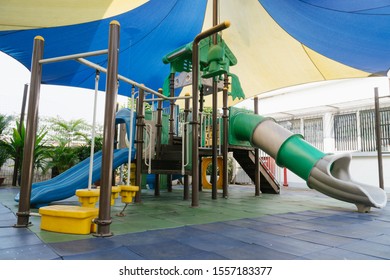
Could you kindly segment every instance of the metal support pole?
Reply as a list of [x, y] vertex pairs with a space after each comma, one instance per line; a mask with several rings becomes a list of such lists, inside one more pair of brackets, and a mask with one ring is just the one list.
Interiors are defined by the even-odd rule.
[[[169, 120], [170, 124], [169, 129], [169, 144], [172, 145], [173, 145], [174, 132], [174, 112], [175, 100], [171, 99], [170, 102], [170, 116]], [[175, 74], [173, 73], [170, 74], [169, 85], [170, 97], [174, 97], [174, 80]]]
[[[174, 119], [175, 99], [171, 99], [170, 102], [170, 113], [169, 124], [170, 122], [169, 129], [169, 145], [173, 145], [174, 135], [174, 128], [175, 124]], [[170, 96], [171, 98], [175, 96], [174, 87], [174, 83], [175, 73], [171, 73], [170, 76], [169, 84]], [[172, 192], [172, 176], [171, 174], [167, 174], [167, 190], [168, 192]]]
[[[211, 176], [212, 186], [212, 199], [217, 199], [217, 155], [218, 157], [217, 148], [217, 144], [218, 146], [217, 139], [217, 113], [218, 107], [217, 100], [218, 94], [218, 82], [216, 77], [213, 77], [212, 80], [212, 172]], [[213, 26], [216, 26], [218, 23], [218, 0], [213, 0]], [[213, 45], [217, 45], [217, 32], [212, 35]]]
[[287, 172], [287, 168], [284, 167], [283, 170], [283, 185], [284, 187], [288, 187], [288, 181]]
[[[218, 151], [217, 149], [218, 145], [217, 140], [218, 142], [218, 134], [217, 125], [218, 127], [217, 118], [217, 114], [218, 106], [217, 102], [218, 90], [218, 86], [217, 82], [215, 78], [213, 78], [213, 83], [212, 104], [212, 172], [211, 176], [212, 186], [212, 199], [217, 199], [217, 174], [218, 162], [217, 164]], [[222, 176], [222, 174], [219, 175]]]
[[376, 142], [377, 150], [378, 166], [379, 186], [382, 189], [384, 189], [383, 168], [382, 151], [381, 139], [382, 135], [381, 127], [380, 114], [379, 98], [378, 89], [376, 86], [374, 90], [375, 91], [374, 96], [375, 94], [375, 122]]
[[[140, 88], [139, 91], [139, 95], [137, 105], [137, 121], [136, 128], [137, 126], [136, 148], [136, 171], [135, 186], [139, 186], [140, 190], [141, 190], [142, 176], [142, 161], [144, 138], [145, 117], [143, 104], [144, 102], [144, 90]], [[141, 192], [142, 191], [137, 192], [137, 193], [135, 197], [135, 202], [139, 203], [140, 201], [141, 203]]]
[[[199, 95], [199, 112], [198, 116], [200, 117], [200, 122], [202, 122], [202, 116], [204, 109], [204, 86], [202, 85], [200, 86]], [[202, 192], [203, 188], [202, 183], [202, 157], [200, 157], [198, 161], [198, 182], [199, 182], [198, 186], [199, 192]], [[202, 136], [203, 132], [202, 123], [200, 123], [201, 136], [199, 138], [200, 141], [202, 141]], [[202, 143], [201, 146], [203, 145]]]
[[[24, 124], [25, 109], [26, 105], [28, 89], [28, 84], [25, 84], [24, 86], [24, 90], [22, 103], [20, 119], [19, 124], [19, 134], [21, 134], [21, 131]], [[21, 160], [19, 156], [20, 150], [19, 146], [16, 151], [16, 157], [15, 159], [13, 173], [12, 186], [16, 186], [17, 182], [19, 165]]]
[[222, 115], [223, 121], [223, 144], [222, 148], [223, 164], [223, 183], [222, 187], [223, 191], [223, 197], [226, 198], [228, 197], [228, 183], [229, 185], [228, 176], [228, 133], [229, 129], [228, 124], [228, 87], [229, 81], [228, 76], [226, 73], [224, 76], [223, 101], [223, 117]]
[[[157, 113], [156, 132], [156, 154], [158, 158], [160, 157], [161, 149], [162, 126], [162, 110], [163, 112], [162, 105], [163, 104], [162, 100], [159, 100], [158, 103]], [[154, 189], [155, 196], [159, 196], [160, 194], [160, 174], [156, 174], [155, 177], [156, 178], [155, 185], [155, 191]], [[158, 91], [162, 93], [162, 89], [158, 89], [160, 90]]]
[[199, 156], [199, 124], [198, 117], [199, 111], [198, 106], [198, 102], [199, 93], [198, 95], [199, 67], [199, 42], [203, 39], [230, 26], [230, 22], [226, 21], [201, 33], [196, 36], [193, 42], [192, 63], [192, 102], [193, 106], [192, 123], [192, 145], [193, 143], [192, 162], [193, 175], [192, 178], [192, 207], [199, 207], [199, 168], [198, 164]]
[[29, 97], [26, 130], [26, 135], [24, 145], [21, 178], [20, 198], [18, 212], [16, 213], [17, 217], [17, 223], [14, 227], [26, 227], [29, 225], [30, 207], [30, 201], [33, 173], [34, 154], [38, 121], [38, 115], [40, 92], [42, 73], [42, 66], [38, 61], [43, 58], [44, 40], [41, 36], [35, 36], [34, 41], [31, 71], [30, 90]]
[[[255, 155], [255, 196], [260, 196], [261, 191], [260, 188], [260, 183], [261, 185], [260, 178], [260, 156], [259, 149], [257, 148], [254, 149]], [[258, 97], [255, 97], [254, 100], [254, 113], [257, 114], [259, 113], [258, 102]]]
[[111, 196], [112, 180], [113, 158], [115, 127], [115, 117], [117, 93], [118, 82], [117, 80], [118, 72], [119, 38], [120, 24], [116, 21], [111, 21], [109, 31], [108, 54], [108, 62], [106, 82], [105, 112], [104, 119], [103, 139], [102, 158], [101, 183], [99, 201], [99, 215], [95, 222], [97, 225], [97, 232], [95, 236], [103, 237], [112, 236], [112, 232], [110, 231], [111, 217]]
[[[185, 174], [187, 175], [184, 175], [183, 197], [184, 200], [188, 200], [189, 198], [189, 175]], [[188, 99], [185, 100], [184, 118], [183, 122], [186, 123], [187, 123], [190, 110], [190, 100]], [[188, 128], [186, 124], [184, 127], [184, 130], [182, 134], [182, 140], [183, 138], [182, 145], [187, 145], [186, 144], [187, 142], [187, 132]], [[184, 157], [186, 160], [187, 156], [187, 151], [188, 147], [186, 146], [185, 146], [184, 153], [185, 153]], [[185, 96], [189, 96], [188, 92]], [[185, 142], [184, 140], [185, 138]]]

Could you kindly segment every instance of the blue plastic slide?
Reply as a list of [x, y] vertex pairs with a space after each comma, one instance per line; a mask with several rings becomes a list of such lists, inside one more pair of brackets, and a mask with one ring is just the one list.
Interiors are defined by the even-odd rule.
[[[88, 158], [52, 179], [46, 181], [34, 183], [32, 187], [30, 202], [32, 207], [38, 208], [47, 205], [51, 202], [65, 199], [74, 196], [77, 189], [88, 188], [89, 170], [89, 166], [90, 158]], [[123, 164], [128, 162], [128, 148], [114, 150], [113, 157], [113, 170]], [[102, 157], [102, 152], [100, 151], [94, 154], [92, 182], [95, 182], [100, 179], [101, 175]], [[17, 194], [14, 201], [19, 201], [19, 194]], [[135, 152], [133, 149], [132, 154], [132, 159], [134, 158]]]
[[[32, 207], [38, 208], [49, 204], [50, 202], [62, 200], [74, 196], [77, 189], [87, 188], [88, 186], [90, 158], [88, 158], [52, 179], [45, 181], [32, 184], [32, 188], [30, 202]], [[135, 127], [136, 117], [136, 113], [131, 111], [130, 109], [125, 108], [118, 111], [116, 115], [115, 123], [119, 124], [123, 123], [126, 124], [126, 128], [128, 140], [130, 135], [130, 131], [131, 113], [133, 113], [133, 127]], [[121, 165], [128, 162], [128, 156], [129, 150], [126, 148], [122, 149], [114, 150], [113, 157], [113, 169], [115, 169]], [[102, 156], [102, 152], [100, 151], [94, 154], [92, 181], [93, 183], [100, 179], [101, 175]], [[133, 129], [132, 138], [132, 161], [135, 156], [134, 138], [135, 140], [135, 129]], [[19, 201], [19, 193], [15, 196], [15, 201]]]

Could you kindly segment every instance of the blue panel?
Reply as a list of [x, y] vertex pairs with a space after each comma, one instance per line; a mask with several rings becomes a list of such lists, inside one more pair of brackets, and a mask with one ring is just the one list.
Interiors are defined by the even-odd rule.
[[[296, 0], [258, 0], [278, 24], [292, 36], [305, 45], [318, 52], [330, 58], [358, 69], [372, 73], [386, 71], [390, 65], [390, 48], [387, 46], [390, 41], [390, 16], [383, 14], [375, 15], [375, 9], [370, 11], [373, 14], [367, 13], [363, 13], [341, 12], [336, 10], [346, 10], [346, 6], [351, 8], [349, 10], [367, 9], [370, 5], [364, 1], [309, 1], [304, 2]], [[388, 5], [390, 1], [370, 1], [371, 7], [377, 8], [381, 2]], [[378, 8], [381, 13], [388, 11], [388, 7]], [[315, 2], [320, 5], [323, 4], [326, 8], [312, 5]]]
[[[21, 62], [26, 67], [30, 69], [33, 40], [34, 36], [41, 35], [45, 40], [44, 58], [54, 57], [64, 55], [98, 50], [107, 48], [109, 23], [113, 20], [118, 20], [121, 26], [120, 38], [119, 73], [156, 90], [162, 86], [165, 78], [169, 71], [169, 66], [163, 64], [161, 59], [168, 52], [192, 40], [201, 31], [207, 1], [175, 0], [150, 0], [142, 6], [120, 15], [110, 18], [87, 23], [60, 27], [28, 30], [0, 32], [0, 50]], [[74, 61], [48, 64], [43, 67], [43, 83], [90, 88], [94, 88], [94, 79], [95, 71]], [[88, 59], [105, 67], [108, 61], [105, 55]], [[119, 88], [119, 94], [130, 95], [130, 86], [122, 82]], [[99, 89], [104, 91], [105, 83], [101, 81]], [[101, 80], [105, 81], [104, 74]]]
[[360, 13], [367, 13], [365, 12], [374, 13], [378, 13], [378, 11], [389, 6], [390, 2], [389, 0], [369, 0], [371, 1], [363, 0], [341, 0], [343, 1], [337, 0], [302, 0], [300, 1], [305, 2], [314, 6], [330, 9], [337, 11], [353, 12]]

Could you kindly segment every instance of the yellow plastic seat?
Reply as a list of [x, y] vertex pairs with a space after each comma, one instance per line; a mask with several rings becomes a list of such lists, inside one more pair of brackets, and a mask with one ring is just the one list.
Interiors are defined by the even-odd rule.
[[82, 207], [89, 207], [94, 208], [99, 199], [100, 191], [100, 189], [80, 189], [76, 190], [76, 196], [78, 196], [78, 199], [81, 204]]
[[39, 208], [39, 212], [41, 216], [41, 229], [49, 231], [61, 233], [78, 234], [89, 234], [96, 231], [95, 224], [92, 223], [93, 219], [97, 218], [99, 210], [100, 209], [96, 208], [75, 206], [63, 205], [52, 205]]
[[128, 204], [132, 203], [137, 191], [139, 191], [139, 186], [125, 185], [120, 185], [121, 191], [120, 190], [121, 200], [122, 202]]

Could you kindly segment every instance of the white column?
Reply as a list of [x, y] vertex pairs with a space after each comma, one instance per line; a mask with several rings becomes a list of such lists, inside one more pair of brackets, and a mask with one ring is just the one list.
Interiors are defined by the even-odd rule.
[[324, 147], [324, 151], [325, 153], [334, 152], [335, 148], [335, 142], [333, 129], [334, 125], [334, 116], [332, 113], [328, 112], [326, 114], [325, 112], [323, 119]]

